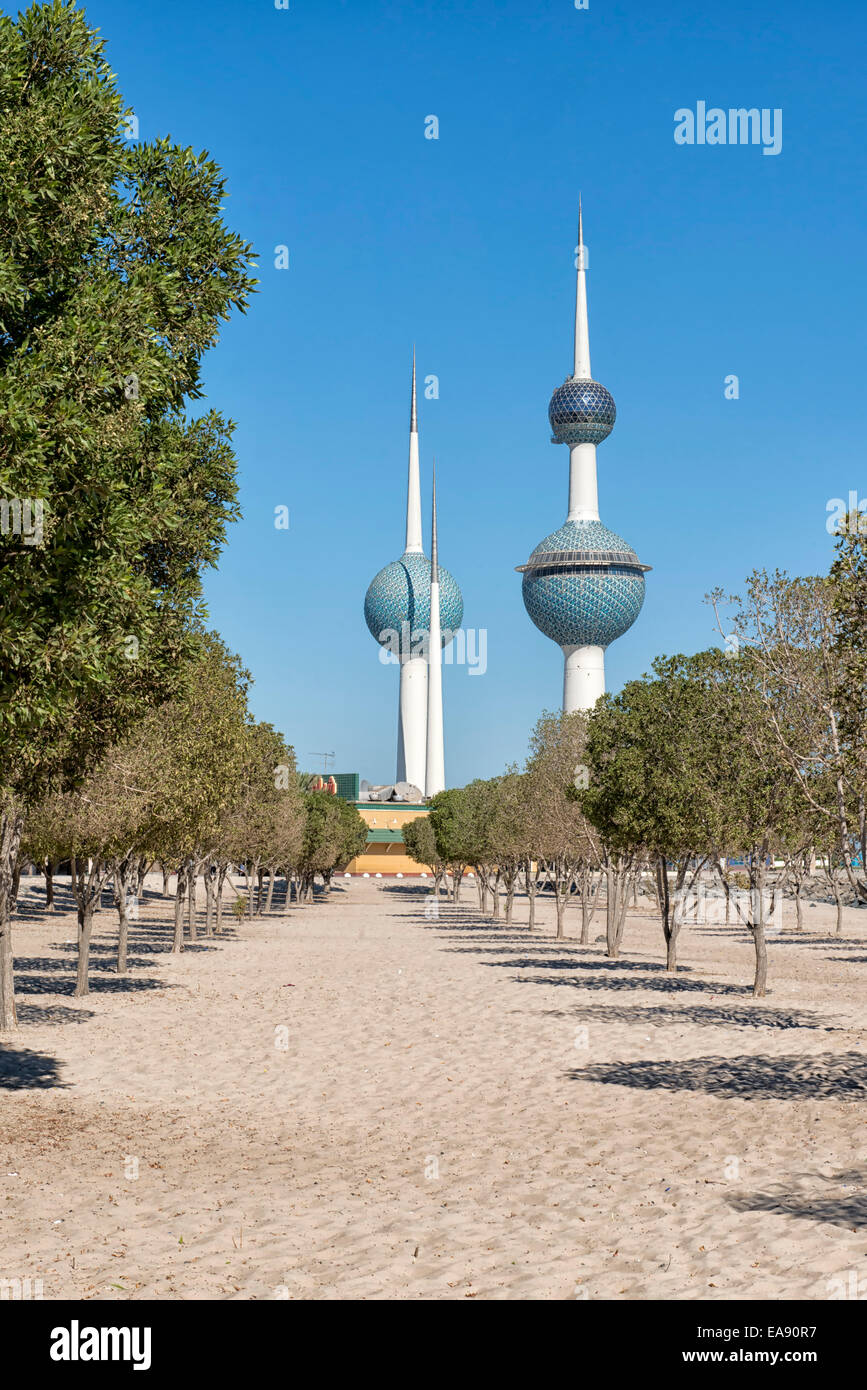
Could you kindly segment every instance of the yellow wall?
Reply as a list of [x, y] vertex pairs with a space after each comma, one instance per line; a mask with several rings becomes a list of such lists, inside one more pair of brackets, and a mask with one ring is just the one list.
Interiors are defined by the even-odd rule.
[[[364, 852], [349, 863], [345, 871], [351, 874], [380, 874], [392, 876], [399, 873], [409, 876], [418, 876], [424, 869], [431, 874], [430, 869], [418, 864], [408, 856], [401, 842], [373, 842], [368, 844]], [[427, 807], [389, 803], [355, 803], [357, 809], [370, 828], [381, 830], [399, 830], [406, 823], [428, 814]]]

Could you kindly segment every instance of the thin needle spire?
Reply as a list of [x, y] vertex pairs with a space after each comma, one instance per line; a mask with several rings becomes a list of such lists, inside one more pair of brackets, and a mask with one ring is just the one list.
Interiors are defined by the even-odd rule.
[[575, 325], [574, 379], [583, 380], [592, 380], [590, 360], [589, 333], [586, 287], [586, 250], [583, 239], [583, 215], [579, 193], [579, 239], [577, 251], [576, 304]]

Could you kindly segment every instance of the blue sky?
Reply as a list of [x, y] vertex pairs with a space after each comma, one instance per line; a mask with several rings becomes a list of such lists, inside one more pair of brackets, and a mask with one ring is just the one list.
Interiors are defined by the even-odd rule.
[[[867, 26], [861, 0], [694, 4], [556, 0], [291, 0], [287, 11], [265, 0], [94, 0], [85, 10], [107, 39], [109, 57], [145, 140], [162, 134], [210, 152], [228, 176], [227, 222], [257, 247], [262, 285], [246, 317], [235, 318], [205, 364], [207, 399], [234, 419], [244, 513], [206, 590], [213, 624], [254, 673], [253, 708], [294, 742], [302, 768], [316, 766], [312, 751], [335, 750], [337, 767], [382, 782], [394, 777], [398, 672], [380, 663], [361, 610], [373, 573], [402, 552], [410, 355], [416, 341], [420, 375], [439, 377], [440, 399], [419, 402], [424, 499], [437, 455], [441, 557], [463, 586], [466, 627], [487, 629], [488, 668], [483, 677], [445, 668], [447, 781], [492, 775], [522, 756], [535, 718], [561, 701], [562, 655], [527, 619], [514, 567], [565, 518], [568, 450], [550, 444], [546, 402], [570, 369], [578, 189], [583, 194], [593, 370], [618, 403], [617, 427], [599, 450], [600, 515], [653, 567], [638, 623], [607, 652], [609, 689], [643, 673], [657, 653], [696, 650], [715, 640], [703, 594], [716, 584], [735, 590], [754, 566], [809, 573], [827, 570], [833, 547], [825, 528], [827, 499], [865, 491], [865, 106], [862, 65]], [[783, 109], [782, 150], [674, 144], [674, 111], [697, 104]], [[726, 375], [738, 374], [740, 399], [724, 399]], [[278, 505], [290, 508], [289, 531], [273, 527]], [[439, 117], [439, 140], [424, 139], [426, 116]], [[273, 266], [279, 245], [289, 246], [289, 270]]]

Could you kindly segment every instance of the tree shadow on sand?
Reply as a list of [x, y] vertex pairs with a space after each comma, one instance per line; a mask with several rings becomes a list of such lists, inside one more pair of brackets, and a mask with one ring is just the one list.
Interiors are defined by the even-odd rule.
[[589, 1022], [633, 1024], [642, 1027], [662, 1027], [678, 1023], [712, 1027], [717, 1026], [780, 1030], [801, 1029], [829, 1031], [846, 1031], [808, 1012], [792, 1012], [768, 1007], [733, 1004], [723, 1006], [698, 1003], [680, 1006], [600, 1005], [593, 1004], [569, 1010], [546, 1010], [544, 1016]]
[[[75, 987], [75, 973], [74, 962], [52, 957], [36, 957], [32, 958], [16, 958], [16, 992], [21, 995], [35, 994], [72, 995]], [[109, 974], [107, 963], [103, 963], [103, 970], [92, 968], [89, 974], [90, 993], [123, 993], [167, 988], [166, 982], [150, 977]]]
[[[453, 946], [444, 947], [445, 953], [472, 954], [526, 955], [528, 944], [527, 939], [513, 938], [504, 938], [503, 942], [495, 945], [486, 944]], [[601, 955], [599, 950], [578, 944], [571, 948], [587, 957], [599, 965], [604, 965], [606, 958]], [[564, 941], [551, 940], [548, 944], [544, 941], [535, 941], [531, 944], [534, 950], [548, 951], [561, 953], [564, 949]], [[587, 967], [588, 962], [577, 957], [570, 963], [576, 967]], [[567, 961], [556, 962], [558, 968], [567, 968]], [[646, 968], [652, 968], [654, 963], [649, 961]], [[510, 961], [503, 964], [516, 964], [521, 962]], [[565, 948], [569, 949], [568, 942]]]
[[68, 1007], [64, 1005], [44, 1005], [18, 1001], [17, 1006], [19, 1024], [38, 1026], [52, 1026], [83, 1023], [95, 1016], [93, 1010]]
[[[785, 1185], [769, 1192], [736, 1195], [728, 1199], [730, 1206], [739, 1213], [759, 1212], [821, 1222], [848, 1229], [867, 1230], [867, 1175], [863, 1169], [853, 1169], [828, 1176], [821, 1174], [798, 1174]], [[808, 1185], [813, 1191], [803, 1191]], [[792, 1191], [797, 1186], [801, 1187], [799, 1191]]]
[[[642, 991], [671, 993], [704, 993], [719, 997], [752, 996], [752, 986], [682, 977], [681, 973], [648, 975], [646, 966], [622, 961], [610, 962], [619, 967], [632, 965], [633, 970], [642, 973], [632, 974], [621, 970], [572, 978], [540, 975], [512, 977], [514, 983], [568, 987], [590, 991]], [[502, 965], [513, 968], [518, 962], [482, 962], [491, 967]], [[534, 965], [547, 969], [547, 962], [535, 961]], [[580, 966], [573, 964], [570, 969], [577, 970]]]
[[23, 1049], [13, 1049], [0, 1046], [0, 1089], [39, 1089], [63, 1086], [61, 1079], [57, 1059], [43, 1054]]
[[810, 1056], [736, 1057], [713, 1056], [683, 1059], [678, 1061], [652, 1060], [591, 1064], [568, 1072], [571, 1079], [645, 1090], [701, 1091], [727, 1099], [830, 1100], [853, 1101], [867, 1097], [867, 1059], [860, 1053], [851, 1051], [843, 1054], [824, 1053]]

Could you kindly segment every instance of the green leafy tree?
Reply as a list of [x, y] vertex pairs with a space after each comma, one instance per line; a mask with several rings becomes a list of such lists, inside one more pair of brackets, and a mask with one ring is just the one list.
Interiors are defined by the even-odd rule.
[[31, 531], [0, 537], [0, 1029], [15, 1024], [10, 916], [24, 811], [54, 786], [74, 786], [145, 711], [173, 694], [199, 601], [201, 569], [214, 562], [237, 507], [230, 424], [215, 412], [190, 420], [185, 404], [201, 395], [200, 361], [232, 307], [243, 309], [251, 289], [250, 248], [222, 224], [224, 182], [210, 158], [166, 141], [131, 145], [122, 138], [123, 105], [99, 40], [71, 0], [54, 0], [0, 23], [0, 502], [13, 518], [28, 503]]
[[472, 809], [463, 789], [448, 789], [435, 795], [429, 803], [429, 818], [439, 856], [452, 878], [452, 901], [459, 902], [462, 879], [468, 863], [468, 846], [473, 834]]
[[446, 867], [445, 863], [439, 853], [433, 828], [429, 816], [419, 816], [403, 825], [403, 839], [406, 852], [413, 861], [426, 869], [430, 869], [434, 876], [434, 893], [438, 895]]
[[[529, 795], [534, 808], [536, 849], [554, 893], [556, 917], [556, 937], [561, 940], [565, 935], [565, 908], [574, 888], [580, 884], [584, 865], [599, 863], [600, 849], [595, 831], [585, 815], [576, 792], [586, 771], [587, 720], [583, 712], [543, 713], [532, 733], [526, 773]], [[621, 902], [625, 914], [625, 884], [633, 861], [621, 854], [612, 864], [609, 874], [609, 915], [616, 930], [609, 929], [609, 955], [617, 956], [622, 932]]]
[[702, 678], [704, 659], [698, 658], [662, 658], [654, 663], [655, 677], [629, 682], [618, 695], [602, 697], [590, 715], [587, 745], [589, 785], [580, 795], [582, 806], [609, 848], [635, 856], [647, 854], [654, 869], [666, 948], [666, 970], [676, 971], [678, 939], [688, 902], [699, 877], [719, 845], [721, 828], [713, 813], [719, 802], [708, 794], [711, 781], [717, 777], [726, 751], [720, 743], [720, 726], [713, 685]]
[[184, 944], [184, 907], [186, 903], [191, 937], [195, 936], [195, 913], [188, 910], [197, 875], [212, 860], [225, 854], [226, 815], [242, 794], [250, 747], [249, 726], [246, 703], [249, 675], [215, 634], [198, 632], [194, 657], [183, 665], [181, 690], [177, 697], [146, 717], [146, 736], [151, 746], [160, 752], [151, 783], [152, 811], [141, 849], [149, 857], [174, 866], [178, 872], [175, 912], [173, 952], [181, 952]]
[[301, 847], [296, 867], [296, 902], [313, 902], [316, 874], [327, 875], [339, 860], [345, 843], [345, 829], [338, 803], [338, 798], [324, 791], [312, 791], [304, 795], [305, 818]]

